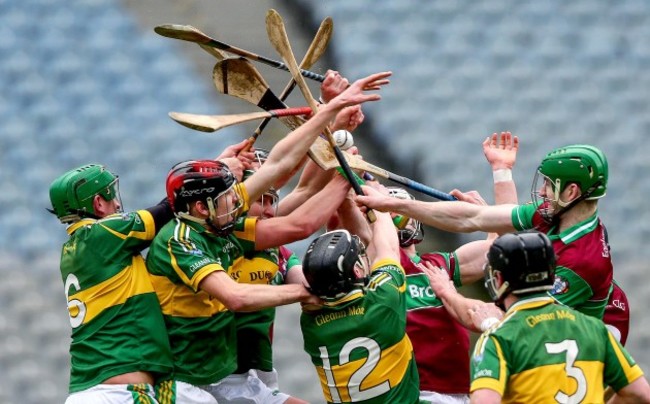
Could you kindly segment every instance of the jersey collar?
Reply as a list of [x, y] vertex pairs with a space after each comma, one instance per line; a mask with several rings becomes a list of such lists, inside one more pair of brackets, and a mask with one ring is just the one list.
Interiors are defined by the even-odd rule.
[[519, 300], [510, 307], [507, 312], [509, 314], [518, 311], [523, 310], [527, 310], [536, 308], [555, 303], [555, 299], [554, 299], [546, 294], [540, 293], [524, 297]]
[[82, 227], [90, 225], [95, 223], [98, 221], [95, 219], [89, 218], [85, 218], [74, 223], [67, 227], [66, 230], [69, 235], [71, 235], [77, 230]]
[[593, 231], [597, 227], [599, 222], [598, 217], [598, 212], [596, 211], [593, 215], [558, 234], [553, 235], [549, 234], [549, 237], [551, 240], [556, 239], [560, 239], [564, 244], [568, 244], [572, 242]]

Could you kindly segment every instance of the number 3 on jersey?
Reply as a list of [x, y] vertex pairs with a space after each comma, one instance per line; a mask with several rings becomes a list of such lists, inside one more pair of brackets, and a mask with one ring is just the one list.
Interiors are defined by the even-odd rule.
[[[359, 337], [348, 341], [341, 349], [338, 360], [340, 365], [332, 367], [330, 363], [328, 351], [326, 346], [319, 347], [325, 375], [330, 394], [333, 402], [358, 401], [371, 399], [379, 396], [389, 391], [391, 387], [388, 379], [370, 386], [360, 387], [364, 382], [369, 383], [378, 376], [372, 374], [381, 360], [381, 348], [375, 340], [364, 337]], [[368, 353], [367, 357], [358, 369], [356, 363], [363, 360], [351, 361], [350, 355], [354, 349], [363, 349]]]
[[577, 384], [576, 392], [572, 395], [568, 395], [562, 391], [558, 391], [554, 398], [561, 404], [580, 403], [584, 399], [587, 393], [587, 383], [585, 375], [582, 369], [574, 366], [579, 351], [578, 346], [575, 340], [565, 340], [558, 343], [546, 343], [545, 345], [546, 351], [550, 354], [561, 354], [565, 352], [565, 369], [567, 376], [574, 379]]

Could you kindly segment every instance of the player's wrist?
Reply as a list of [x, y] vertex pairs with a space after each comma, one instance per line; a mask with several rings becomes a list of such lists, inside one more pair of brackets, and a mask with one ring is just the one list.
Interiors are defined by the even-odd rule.
[[500, 169], [493, 170], [493, 177], [494, 183], [513, 181], [512, 174], [512, 169], [502, 168]]
[[479, 327], [482, 332], [486, 331], [496, 324], [499, 323], [499, 319], [495, 317], [488, 317], [482, 321]]

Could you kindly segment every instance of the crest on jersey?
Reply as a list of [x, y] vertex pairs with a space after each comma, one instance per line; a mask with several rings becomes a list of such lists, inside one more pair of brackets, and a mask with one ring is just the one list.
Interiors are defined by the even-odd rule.
[[561, 276], [556, 275], [554, 284], [552, 289], [550, 293], [553, 295], [559, 295], [567, 293], [569, 290], [569, 281], [565, 278]]

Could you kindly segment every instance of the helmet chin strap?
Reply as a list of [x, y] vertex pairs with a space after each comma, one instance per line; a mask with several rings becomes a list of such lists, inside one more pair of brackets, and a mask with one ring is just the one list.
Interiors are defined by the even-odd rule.
[[602, 181], [600, 180], [595, 183], [586, 191], [577, 198], [567, 203], [561, 201], [558, 194], [556, 197], [558, 205], [562, 207], [558, 212], [553, 214], [553, 216], [550, 223], [554, 226], [558, 225], [560, 219], [563, 214], [569, 210], [582, 201], [588, 198], [600, 185]]
[[509, 282], [506, 281], [500, 286], [496, 292], [497, 299], [495, 301], [495, 305], [501, 309], [505, 311], [504, 298], [507, 296], [505, 295], [509, 288]]
[[217, 214], [215, 205], [213, 197], [207, 197], [206, 202], [209, 211], [209, 215], [205, 222], [211, 230], [215, 233], [220, 236], [224, 236], [230, 234], [234, 226], [234, 221], [226, 226], [219, 227], [213, 223], [217, 220]]
[[194, 222], [206, 227], [214, 233], [220, 236], [224, 236], [230, 234], [233, 226], [231, 224], [225, 228], [220, 228], [216, 226], [213, 222], [217, 216], [213, 198], [209, 197], [205, 201], [208, 208], [209, 214], [207, 218], [199, 218], [190, 214], [186, 212], [180, 212], [175, 215], [178, 217], [190, 221]]

